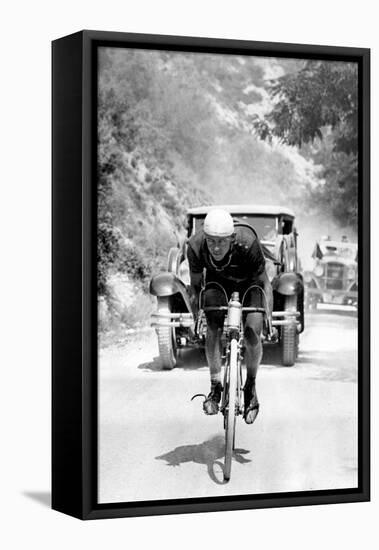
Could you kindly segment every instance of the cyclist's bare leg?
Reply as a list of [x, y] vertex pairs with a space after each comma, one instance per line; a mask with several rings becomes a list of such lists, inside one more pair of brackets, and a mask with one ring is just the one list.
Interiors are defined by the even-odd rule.
[[[222, 385], [221, 380], [222, 353], [221, 340], [225, 314], [222, 312], [206, 312], [207, 324], [207, 331], [205, 347], [207, 362], [210, 370], [211, 390], [203, 405], [204, 411], [208, 414], [216, 414], [219, 409], [218, 404], [221, 398]], [[224, 303], [225, 299], [218, 289], [211, 288], [205, 292], [204, 301], [205, 307], [218, 306]]]
[[246, 350], [246, 363], [247, 377], [245, 387], [245, 419], [248, 424], [253, 423], [259, 411], [259, 404], [256, 392], [256, 378], [259, 365], [261, 361], [263, 351], [262, 348], [261, 335], [263, 324], [262, 314], [258, 313], [249, 313], [247, 316], [244, 327], [244, 335]]
[[261, 336], [263, 324], [262, 313], [248, 313], [244, 326], [244, 336], [246, 348], [246, 358], [247, 378], [255, 380], [257, 372], [262, 356], [262, 347]]
[[203, 404], [203, 409], [206, 414], [216, 414], [219, 410], [219, 403], [221, 399], [222, 390], [221, 377], [221, 364], [222, 360], [221, 345], [221, 336], [222, 330], [219, 326], [219, 322], [215, 322], [207, 316], [207, 329], [206, 346], [205, 346], [207, 361], [210, 369], [211, 389]]
[[[210, 371], [211, 385], [213, 386], [221, 382], [222, 349], [221, 348], [221, 338], [224, 322], [225, 314], [222, 312], [213, 311], [206, 313], [207, 325], [207, 333], [205, 347], [207, 361]], [[216, 307], [222, 305], [226, 305], [226, 298], [219, 288], [210, 287], [204, 293], [204, 307]]]
[[210, 371], [210, 377], [212, 386], [220, 382], [221, 384], [221, 370], [222, 362], [221, 339], [222, 328], [220, 327], [218, 323], [212, 323], [208, 318], [207, 328], [207, 332], [205, 349], [207, 361]]

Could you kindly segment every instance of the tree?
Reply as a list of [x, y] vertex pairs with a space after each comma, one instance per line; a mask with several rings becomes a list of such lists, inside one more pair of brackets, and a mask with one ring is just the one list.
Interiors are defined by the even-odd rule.
[[317, 138], [322, 139], [324, 128], [329, 127], [336, 133], [335, 150], [344, 152], [348, 154], [357, 151], [357, 127], [358, 95], [357, 64], [319, 61], [308, 61], [302, 69], [297, 72], [285, 75], [270, 83], [268, 91], [273, 102], [272, 110], [262, 119], [255, 118], [255, 127], [258, 134], [265, 139], [271, 139], [275, 136], [283, 143], [300, 147], [305, 143], [309, 143]]
[[[358, 64], [320, 61], [307, 61], [299, 71], [285, 75], [270, 83], [269, 92], [273, 105], [271, 110], [263, 118], [255, 117], [253, 123], [256, 132], [262, 140], [271, 141], [275, 138], [282, 143], [300, 148], [307, 144], [313, 143], [313, 158], [319, 162], [321, 158], [324, 169], [319, 175], [324, 183], [310, 193], [310, 200], [315, 201], [323, 208], [327, 207], [336, 219], [355, 228], [357, 220], [358, 114]], [[326, 135], [329, 139], [329, 143], [324, 145]]]

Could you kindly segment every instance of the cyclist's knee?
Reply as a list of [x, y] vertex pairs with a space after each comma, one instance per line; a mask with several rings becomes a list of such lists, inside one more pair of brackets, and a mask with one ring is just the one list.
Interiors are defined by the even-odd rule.
[[261, 340], [260, 337], [261, 331], [257, 330], [253, 327], [249, 325], [247, 325], [246, 327], [245, 325], [244, 336], [246, 344], [252, 347], [255, 347], [259, 345]]
[[259, 338], [262, 331], [263, 325], [263, 321], [262, 314], [258, 313], [251, 313], [247, 315], [244, 325], [245, 337], [250, 335], [252, 339]]
[[254, 347], [260, 344], [261, 340], [262, 324], [262, 315], [260, 314], [252, 313], [247, 316], [245, 323], [244, 330], [244, 334], [245, 340], [250, 346]]

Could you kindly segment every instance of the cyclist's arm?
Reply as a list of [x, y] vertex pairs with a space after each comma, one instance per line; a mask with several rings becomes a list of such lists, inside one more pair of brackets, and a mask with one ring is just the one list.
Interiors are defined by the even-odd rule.
[[198, 303], [199, 295], [201, 288], [202, 273], [192, 273], [191, 271], [190, 276], [191, 281], [190, 292], [190, 301], [193, 313], [195, 317], [197, 316], [199, 307]]
[[195, 318], [198, 313], [198, 304], [199, 294], [201, 289], [201, 285], [203, 272], [203, 267], [199, 259], [191, 247], [192, 246], [188, 246], [187, 255], [189, 264], [190, 274], [190, 286], [189, 290], [190, 300], [191, 305]]
[[265, 260], [261, 245], [257, 239], [252, 243], [252, 244], [248, 252], [249, 259], [249, 263], [251, 267], [252, 273], [255, 273], [255, 280], [261, 282], [264, 291], [267, 299], [267, 305], [270, 316], [273, 308], [273, 298], [272, 287], [266, 272], [265, 265]]

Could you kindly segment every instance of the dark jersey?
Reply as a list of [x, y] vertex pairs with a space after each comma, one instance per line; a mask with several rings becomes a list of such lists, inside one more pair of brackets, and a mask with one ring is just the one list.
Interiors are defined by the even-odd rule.
[[226, 284], [234, 283], [238, 285], [248, 283], [257, 279], [265, 271], [265, 260], [260, 243], [254, 233], [249, 227], [243, 226], [235, 226], [235, 239], [231, 246], [231, 250], [221, 262], [217, 262], [210, 256], [205, 237], [204, 232], [200, 231], [191, 237], [188, 243], [187, 254], [191, 273], [202, 273], [204, 268], [206, 269], [206, 276], [207, 282], [211, 281], [215, 281]]

